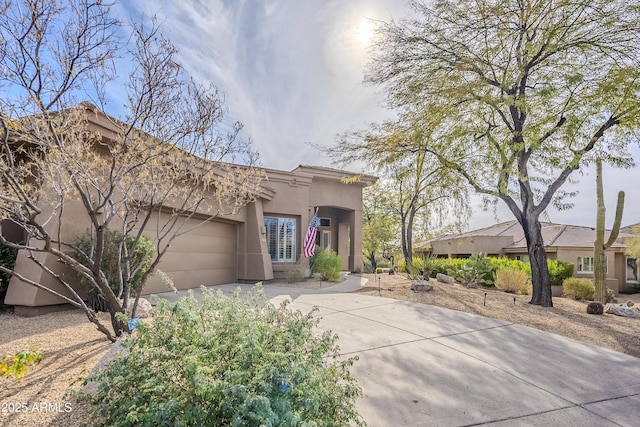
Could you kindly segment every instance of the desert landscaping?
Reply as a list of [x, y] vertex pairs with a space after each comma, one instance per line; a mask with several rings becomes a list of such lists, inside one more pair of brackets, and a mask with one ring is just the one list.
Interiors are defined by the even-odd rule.
[[[0, 355], [7, 355], [20, 351], [24, 345], [35, 345], [44, 355], [42, 363], [34, 368], [21, 380], [0, 378], [0, 401], [3, 405], [0, 424], [4, 426], [77, 426], [83, 422], [82, 408], [64, 396], [68, 388], [79, 389], [82, 385], [82, 380], [111, 348], [111, 343], [89, 323], [83, 313], [76, 309], [27, 318], [5, 313], [0, 314]], [[414, 301], [495, 318], [550, 332], [635, 356], [640, 358], [640, 320], [621, 317], [609, 314], [599, 316], [586, 314], [586, 302], [554, 297], [554, 308], [543, 308], [530, 305], [528, 296], [509, 294], [491, 289], [469, 289], [459, 284], [444, 284], [432, 279], [434, 287], [432, 291], [415, 293], [410, 288], [410, 281], [401, 274], [366, 275], [367, 285], [357, 292], [369, 295]], [[29, 413], [10, 411], [9, 405], [28, 404]], [[286, 286], [327, 287], [327, 282], [308, 283]], [[620, 302], [639, 298], [637, 294], [618, 298]]]

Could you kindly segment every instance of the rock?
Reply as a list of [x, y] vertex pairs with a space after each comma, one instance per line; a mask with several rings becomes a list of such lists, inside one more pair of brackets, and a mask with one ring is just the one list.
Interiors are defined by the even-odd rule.
[[624, 308], [620, 306], [612, 304], [607, 304], [603, 311], [606, 313], [613, 314], [624, 317], [635, 318], [640, 319], [640, 310], [633, 308]]
[[152, 308], [153, 308], [151, 304], [148, 300], [144, 298], [140, 298], [138, 302], [138, 305], [136, 311], [136, 317], [145, 318], [150, 317], [151, 312]]
[[417, 280], [411, 282], [411, 289], [415, 292], [420, 292], [429, 291], [433, 289], [433, 286], [430, 281], [424, 280]]
[[436, 277], [437, 281], [444, 283], [450, 284], [454, 284], [454, 278], [450, 276], [441, 273], [437, 273]]
[[471, 280], [473, 281], [466, 281], [463, 283], [467, 288], [476, 289], [478, 288], [478, 286], [475, 280]]
[[[151, 304], [148, 300], [144, 298], [139, 298], [138, 305], [136, 311], [135, 316], [141, 318], [145, 318], [150, 317], [151, 310], [153, 308]], [[131, 309], [135, 301], [135, 298], [131, 298], [128, 302], [129, 306], [126, 311], [129, 316], [131, 315]], [[123, 300], [120, 300], [121, 305]]]
[[587, 313], [589, 314], [593, 314], [602, 315], [603, 313], [604, 308], [602, 304], [598, 302], [592, 302], [588, 304], [587, 309]]

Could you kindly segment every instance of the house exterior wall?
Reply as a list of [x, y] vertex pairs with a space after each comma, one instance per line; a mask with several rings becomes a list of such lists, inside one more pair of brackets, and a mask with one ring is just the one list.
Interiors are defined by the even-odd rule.
[[[375, 177], [363, 175], [359, 181], [349, 184], [342, 182], [342, 177], [354, 175], [339, 170], [309, 166], [300, 166], [292, 171], [264, 170], [267, 175], [257, 199], [235, 213], [208, 220], [206, 210], [195, 212], [196, 219], [190, 220], [188, 228], [194, 228], [175, 240], [157, 268], [169, 275], [178, 289], [186, 289], [199, 286], [238, 281], [257, 281], [273, 279], [290, 267], [292, 263], [272, 262], [266, 239], [265, 216], [293, 218], [296, 224], [295, 238], [296, 262], [302, 267], [309, 266], [302, 254], [303, 240], [316, 207], [320, 216], [331, 218], [331, 226], [318, 230], [331, 232], [330, 248], [343, 257], [343, 268], [353, 271], [362, 266], [362, 188], [376, 181]], [[27, 314], [27, 308], [64, 304], [64, 299], [25, 283], [13, 276], [4, 302], [25, 309], [23, 314]], [[90, 226], [89, 218], [83, 205], [78, 201], [66, 203], [60, 222], [50, 221], [47, 230], [51, 234], [60, 234], [62, 240], [71, 241], [83, 234]], [[28, 255], [23, 251], [18, 254], [16, 270], [27, 278], [68, 296], [67, 291], [28, 259]], [[78, 277], [50, 254], [36, 254], [39, 260], [82, 292]], [[110, 124], [111, 120], [101, 113], [92, 110], [88, 127], [102, 134], [105, 144], [116, 136]], [[151, 277], [142, 293], [166, 291], [166, 287], [158, 277]], [[52, 214], [51, 210], [40, 214], [44, 217]], [[153, 238], [154, 230], [149, 229], [148, 237]], [[178, 207], [180, 201], [169, 201]], [[18, 235], [14, 229], [6, 232]], [[96, 150], [105, 149], [97, 144]], [[203, 223], [199, 226], [195, 226], [198, 221]], [[117, 229], [115, 221], [112, 226]]]
[[[528, 257], [527, 248], [520, 246], [513, 246], [513, 236], [507, 235], [473, 235], [469, 236], [455, 236], [437, 239], [430, 241], [431, 253], [436, 256], [458, 257], [472, 255], [482, 252], [489, 254], [495, 254], [499, 256], [507, 256], [514, 259]], [[623, 247], [615, 246], [606, 250], [607, 262], [607, 271], [606, 278], [607, 286], [617, 294], [621, 292], [631, 292], [635, 290], [636, 283], [627, 282], [627, 271], [626, 258]], [[574, 264], [574, 277], [593, 279], [593, 272], [578, 272], [578, 257], [594, 257], [593, 247], [552, 246], [545, 246], [548, 259], [555, 259], [565, 262], [570, 262]]]
[[467, 237], [457, 237], [434, 241], [430, 242], [433, 255], [446, 255], [450, 257], [468, 256], [482, 252], [489, 255], [496, 256], [505, 256], [503, 248], [507, 247], [513, 244], [513, 237], [509, 236], [469, 236]]

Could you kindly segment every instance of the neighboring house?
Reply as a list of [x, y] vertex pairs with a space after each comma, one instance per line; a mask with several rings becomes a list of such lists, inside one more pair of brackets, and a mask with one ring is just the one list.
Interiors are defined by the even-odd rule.
[[[428, 252], [437, 257], [467, 257], [482, 252], [490, 256], [503, 256], [529, 262], [527, 247], [521, 225], [515, 220], [480, 229], [454, 235], [446, 235], [430, 240]], [[542, 233], [548, 258], [574, 263], [574, 277], [593, 278], [595, 228], [542, 222]], [[618, 238], [607, 251], [607, 286], [617, 293], [634, 292], [639, 285], [637, 261], [625, 255], [624, 238], [631, 236], [631, 226], [622, 228]], [[607, 230], [605, 234], [605, 240], [611, 231]]]
[[[378, 180], [372, 176], [356, 174], [330, 168], [301, 165], [291, 171], [265, 169], [267, 177], [256, 201], [248, 204], [233, 216], [214, 218], [174, 240], [158, 267], [171, 278], [178, 289], [189, 289], [201, 286], [240, 282], [266, 281], [283, 277], [293, 269], [307, 269], [309, 264], [302, 254], [302, 243], [316, 207], [320, 221], [317, 234], [317, 245], [335, 251], [342, 258], [344, 270], [357, 271], [362, 267], [362, 189]], [[12, 278], [4, 303], [16, 306], [16, 313], [26, 315], [49, 311], [63, 302], [58, 296]], [[60, 227], [63, 239], [71, 240], [85, 231], [87, 222], [82, 215], [82, 209], [65, 214], [67, 219]], [[26, 258], [26, 254], [19, 254], [15, 270], [36, 281], [43, 281], [60, 291], [64, 291]], [[3, 221], [1, 233], [11, 240], [19, 242], [21, 233], [10, 221]], [[163, 292], [169, 290], [158, 277], [151, 277], [142, 293]], [[55, 265], [56, 261], [52, 255], [43, 254], [45, 264]], [[353, 178], [357, 175], [359, 179], [350, 179], [351, 183], [345, 183], [342, 178]], [[199, 224], [202, 219], [193, 219], [193, 225]]]

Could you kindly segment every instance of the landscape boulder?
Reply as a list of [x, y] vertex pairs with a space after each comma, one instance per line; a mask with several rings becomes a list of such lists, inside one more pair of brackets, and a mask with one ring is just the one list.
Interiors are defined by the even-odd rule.
[[433, 286], [430, 281], [424, 280], [417, 280], [411, 282], [411, 289], [415, 292], [422, 292], [429, 291], [433, 289]]
[[[144, 298], [139, 298], [138, 305], [136, 311], [135, 316], [141, 318], [145, 318], [150, 317], [151, 310], [153, 308], [151, 304], [148, 300]], [[126, 311], [129, 316], [131, 315], [131, 310], [133, 306], [135, 299], [131, 298], [128, 304], [129, 306]], [[123, 300], [120, 300], [121, 305]]]
[[444, 283], [450, 284], [454, 284], [454, 278], [450, 276], [441, 273], [437, 273], [436, 277], [437, 281]]

